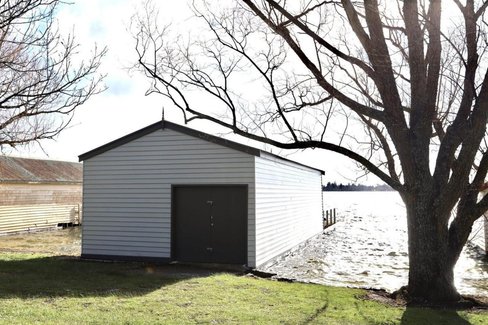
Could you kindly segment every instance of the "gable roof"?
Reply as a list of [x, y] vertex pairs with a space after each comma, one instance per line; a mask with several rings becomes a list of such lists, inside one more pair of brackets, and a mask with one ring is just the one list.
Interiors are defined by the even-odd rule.
[[0, 156], [0, 183], [82, 183], [83, 165], [79, 163], [60, 161], [23, 158], [3, 156]]
[[206, 141], [218, 144], [241, 152], [260, 157], [264, 153], [279, 159], [285, 161], [318, 171], [323, 175], [326, 173], [324, 171], [316, 168], [293, 161], [271, 153], [252, 147], [235, 142], [219, 137], [215, 136], [171, 122], [165, 121], [159, 121], [155, 123], [120, 138], [80, 155], [79, 157], [79, 161], [83, 161], [127, 143], [158, 130], [167, 128], [178, 132], [202, 139]]

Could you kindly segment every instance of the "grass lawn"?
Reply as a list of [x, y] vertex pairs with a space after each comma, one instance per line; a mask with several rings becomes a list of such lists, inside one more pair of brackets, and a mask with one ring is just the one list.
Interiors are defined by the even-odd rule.
[[482, 312], [390, 307], [376, 302], [359, 299], [366, 291], [307, 284], [281, 282], [176, 266], [150, 266], [139, 263], [107, 263], [82, 261], [75, 258], [56, 257], [37, 254], [11, 253], [0, 253], [0, 324], [29, 324], [33, 323], [64, 324], [138, 324], [146, 323], [183, 324], [203, 323], [216, 324], [427, 324], [488, 324], [488, 313]]

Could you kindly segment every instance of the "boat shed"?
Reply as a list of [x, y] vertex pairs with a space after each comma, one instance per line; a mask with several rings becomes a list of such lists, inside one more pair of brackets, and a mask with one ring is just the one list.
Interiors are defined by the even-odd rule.
[[321, 232], [323, 218], [321, 179], [324, 171], [303, 165], [264, 151], [237, 143], [170, 122], [165, 121], [156, 123], [79, 156], [80, 161], [84, 161], [82, 258], [171, 262], [234, 264], [256, 267], [267, 263]]
[[21, 158], [4, 156], [0, 156], [0, 235], [22, 232], [44, 230], [56, 227], [61, 224], [76, 224], [80, 222], [81, 214], [82, 190], [82, 164], [78, 163], [59, 161]]

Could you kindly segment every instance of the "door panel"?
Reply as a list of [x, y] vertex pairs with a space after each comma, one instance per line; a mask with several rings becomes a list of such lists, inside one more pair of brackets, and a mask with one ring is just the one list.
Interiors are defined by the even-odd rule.
[[247, 186], [174, 186], [173, 191], [172, 239], [173, 251], [173, 259], [182, 262], [199, 262], [212, 263], [247, 264]]
[[210, 247], [210, 239], [208, 235], [210, 231], [210, 225], [209, 220], [211, 207], [207, 202], [210, 198], [207, 192], [204, 188], [196, 187], [176, 187], [173, 192], [173, 197], [175, 208], [176, 222], [173, 222], [175, 236], [175, 253], [179, 261], [186, 262], [207, 262], [210, 256], [207, 248]]
[[213, 195], [214, 203], [212, 207], [213, 221], [213, 232], [212, 236], [213, 250], [213, 258], [215, 263], [226, 263], [233, 264], [246, 263], [247, 257], [247, 188], [213, 188]]

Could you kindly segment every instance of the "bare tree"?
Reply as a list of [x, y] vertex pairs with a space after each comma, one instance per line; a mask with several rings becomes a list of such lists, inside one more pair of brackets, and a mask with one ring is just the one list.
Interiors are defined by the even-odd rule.
[[102, 90], [100, 86], [101, 77], [95, 73], [106, 50], [95, 50], [87, 61], [78, 59], [79, 47], [71, 35], [62, 37], [55, 20], [55, 11], [62, 2], [57, 0], [7, 0], [0, 2], [0, 147], [21, 145], [45, 139], [51, 139], [60, 133], [71, 121], [73, 110], [84, 102], [91, 96]]
[[[488, 155], [486, 141], [486, 125], [488, 118], [488, 94], [486, 12], [488, 1], [471, 0], [339, 1], [315, 0], [306, 1], [242, 0], [225, 9], [222, 3], [212, 7], [211, 2], [202, 1], [192, 5], [196, 16], [205, 26], [195, 38], [171, 37], [171, 27], [158, 25], [156, 10], [149, 8], [133, 20], [139, 68], [154, 82], [150, 91], [161, 94], [182, 111], [186, 122], [202, 118], [228, 128], [237, 134], [282, 148], [319, 148], [336, 152], [352, 159], [400, 193], [407, 210], [409, 261], [408, 295], [415, 302], [457, 301], [460, 297], [453, 282], [453, 269], [466, 242], [474, 221], [488, 209], [488, 197], [477, 199], [488, 170]], [[453, 15], [443, 20], [442, 5], [456, 9]], [[195, 91], [208, 96], [207, 106], [202, 106], [202, 97], [194, 97]], [[245, 88], [252, 83], [251, 92]]]

